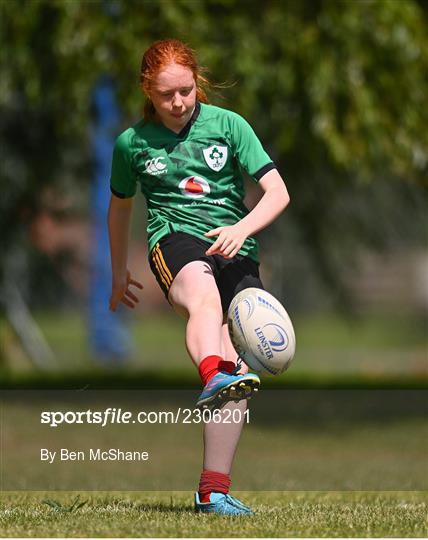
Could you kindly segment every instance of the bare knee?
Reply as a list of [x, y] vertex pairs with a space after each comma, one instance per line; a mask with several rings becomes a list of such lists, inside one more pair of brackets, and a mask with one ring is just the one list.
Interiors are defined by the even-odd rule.
[[202, 313], [210, 313], [214, 312], [219, 315], [221, 325], [222, 312], [220, 295], [211, 269], [207, 263], [200, 261], [193, 261], [181, 269], [172, 283], [169, 293], [169, 301], [178, 313], [184, 314], [188, 317]]
[[218, 291], [214, 291], [210, 292], [207, 291], [203, 293], [198, 295], [193, 295], [191, 299], [188, 300], [186, 307], [190, 315], [196, 315], [204, 313], [214, 313], [218, 316], [219, 320], [219, 324], [221, 324], [223, 315], [222, 312], [221, 302], [219, 296]]

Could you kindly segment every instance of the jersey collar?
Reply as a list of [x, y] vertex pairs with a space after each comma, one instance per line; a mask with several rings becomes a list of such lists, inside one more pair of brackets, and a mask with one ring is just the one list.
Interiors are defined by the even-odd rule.
[[200, 102], [196, 101], [194, 110], [191, 117], [188, 122], [183, 128], [177, 135], [177, 137], [182, 138], [186, 136], [189, 132], [192, 126], [196, 121], [200, 113], [201, 107]]

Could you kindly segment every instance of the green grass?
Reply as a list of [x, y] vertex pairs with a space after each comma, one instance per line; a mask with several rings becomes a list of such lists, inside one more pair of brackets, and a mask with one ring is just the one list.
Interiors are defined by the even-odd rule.
[[[262, 392], [250, 405], [250, 421], [244, 427], [233, 469], [234, 489], [256, 491], [272, 490], [327, 491], [389, 491], [393, 490], [428, 491], [426, 473], [428, 424], [426, 418], [426, 393], [422, 391], [293, 391], [285, 390]], [[1, 403], [1, 433], [0, 490], [117, 490], [122, 491], [191, 490], [197, 481], [201, 465], [202, 445], [202, 425], [177, 423], [135, 424], [111, 424], [101, 427], [90, 424], [64, 424], [54, 428], [40, 422], [40, 411], [101, 411], [112, 405], [134, 413], [134, 419], [138, 411], [175, 411], [193, 406], [196, 392], [128, 391], [120, 393], [109, 392], [42, 392], [5, 395]], [[113, 447], [149, 452], [149, 461], [90, 461], [89, 448], [108, 449]], [[82, 450], [86, 459], [79, 461], [62, 461], [58, 458], [51, 464], [40, 461], [40, 448]]]
[[256, 513], [253, 517], [227, 517], [193, 514], [191, 492], [136, 492], [80, 493], [80, 500], [88, 502], [76, 512], [59, 512], [42, 502], [46, 498], [52, 499], [69, 508], [76, 496], [75, 492], [42, 493], [38, 492], [2, 493], [0, 500], [0, 535], [12, 537], [246, 537], [425, 537], [428, 531], [426, 527], [427, 499], [426, 493], [416, 492], [246, 492], [235, 493], [244, 501], [252, 506]]
[[[297, 338], [297, 350], [294, 362], [285, 376], [291, 380], [303, 377], [333, 376], [409, 377], [427, 376], [427, 359], [426, 320], [422, 317], [401, 316], [397, 314], [381, 315], [368, 315], [360, 319], [352, 320], [329, 313], [322, 315], [295, 317], [294, 321]], [[133, 354], [126, 365], [121, 366], [122, 373], [133, 373], [141, 371], [155, 371], [162, 376], [172, 371], [179, 371], [184, 375], [194, 375], [195, 371], [185, 349], [184, 340], [184, 321], [171, 312], [143, 315], [136, 314], [129, 319], [134, 346]], [[54, 353], [55, 359], [54, 371], [58, 371], [71, 375], [77, 371], [90, 370], [101, 372], [104, 368], [92, 358], [87, 341], [87, 322], [81, 313], [40, 313], [35, 316]], [[5, 345], [6, 364], [10, 371], [19, 374], [33, 371], [30, 364], [19, 351], [12, 333], [2, 320], [0, 326], [0, 337]]]
[[[424, 407], [417, 401], [395, 399], [399, 394], [380, 394], [375, 402], [363, 398], [363, 394], [351, 394], [338, 406], [329, 393], [290, 391], [293, 387], [327, 387], [329, 382], [358, 387], [407, 387], [418, 387], [426, 374], [426, 328], [423, 320], [390, 316], [374, 316], [350, 323], [337, 316], [329, 315], [295, 320], [298, 345], [296, 358], [290, 370], [283, 377], [264, 379], [264, 388], [284, 382], [288, 387], [285, 396], [301, 395], [300, 401], [293, 399], [277, 409], [281, 420], [268, 426], [264, 414], [262, 394], [254, 404], [254, 414], [261, 417], [245, 429], [234, 468], [234, 487], [251, 491], [235, 493], [256, 510], [253, 518], [229, 518], [193, 514], [191, 491], [112, 491], [108, 492], [60, 491], [9, 491], [0, 493], [0, 537], [288, 537], [426, 537], [427, 491], [324, 491], [328, 489], [344, 489], [343, 478], [349, 479], [349, 489], [426, 489], [426, 456]], [[183, 341], [184, 322], [172, 315], [135, 318], [132, 324], [135, 352], [129, 364], [117, 372], [107, 372], [93, 361], [86, 342], [86, 321], [78, 314], [40, 314], [37, 318], [55, 354], [57, 372], [37, 374], [17, 350], [11, 332], [3, 325], [0, 334], [5, 340], [9, 354], [4, 387], [11, 388], [23, 381], [23, 387], [64, 387], [64, 381], [72, 388], [168, 388], [198, 388], [197, 374], [187, 357]], [[163, 482], [170, 489], [191, 489], [200, 468], [201, 439], [199, 426], [185, 433], [188, 451], [173, 444], [185, 434], [154, 427], [153, 436], [146, 429], [139, 435], [132, 429], [120, 437], [135, 450], [143, 433], [157, 459], [153, 461], [153, 470], [146, 469], [143, 483], [139, 466], [125, 470], [122, 465], [91, 471], [79, 466], [73, 478], [78, 483], [64, 484], [66, 488], [89, 489], [99, 473], [102, 489], [150, 489], [149, 479], [159, 480], [167, 464], [181, 463], [181, 482]], [[12, 414], [4, 417], [4, 481], [22, 476], [23, 481], [43, 480], [40, 489], [57, 489], [44, 480], [60, 478], [50, 468], [47, 478], [38, 475], [33, 449], [40, 450], [43, 438], [37, 418], [37, 402], [30, 415], [22, 404], [12, 402]], [[64, 446], [83, 445], [111, 446], [110, 440], [118, 440], [114, 430], [100, 432], [95, 439], [91, 429], [74, 430], [64, 431]], [[59, 511], [42, 502], [47, 498], [56, 501], [65, 508], [70, 508], [77, 494], [86, 504], [74, 512]], [[324, 490], [320, 491], [261, 491], [267, 486], [275, 489]], [[254, 473], [248, 480], [248, 466]], [[7, 489], [25, 489], [20, 486]]]

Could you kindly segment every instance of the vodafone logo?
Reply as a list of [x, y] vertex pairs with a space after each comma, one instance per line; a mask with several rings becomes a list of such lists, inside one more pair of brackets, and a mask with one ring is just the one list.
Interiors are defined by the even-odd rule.
[[208, 182], [206, 179], [196, 176], [190, 176], [185, 178], [180, 182], [179, 187], [183, 194], [188, 197], [195, 198], [201, 198], [210, 193], [210, 187]]

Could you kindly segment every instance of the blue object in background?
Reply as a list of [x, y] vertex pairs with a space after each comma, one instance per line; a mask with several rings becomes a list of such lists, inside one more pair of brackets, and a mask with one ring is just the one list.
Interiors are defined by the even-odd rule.
[[107, 224], [107, 215], [111, 192], [109, 186], [112, 155], [114, 142], [120, 128], [120, 113], [116, 101], [114, 84], [111, 78], [103, 75], [98, 81], [93, 92], [93, 105], [94, 117], [91, 134], [94, 162], [94, 178], [91, 201], [93, 224], [92, 268], [89, 294], [90, 310], [90, 345], [96, 357], [108, 364], [122, 361], [130, 355], [132, 347], [130, 334], [120, 312], [113, 313], [109, 311], [109, 299], [111, 292], [111, 270], [109, 244]]

